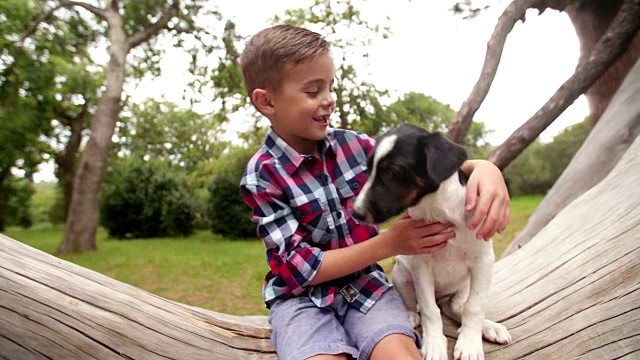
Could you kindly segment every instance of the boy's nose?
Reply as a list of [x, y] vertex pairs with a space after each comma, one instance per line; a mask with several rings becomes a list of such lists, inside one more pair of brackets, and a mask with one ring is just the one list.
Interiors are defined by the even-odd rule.
[[325, 96], [322, 103], [324, 106], [328, 106], [332, 107], [335, 106], [335, 100], [331, 94], [330, 92], [329, 94]]

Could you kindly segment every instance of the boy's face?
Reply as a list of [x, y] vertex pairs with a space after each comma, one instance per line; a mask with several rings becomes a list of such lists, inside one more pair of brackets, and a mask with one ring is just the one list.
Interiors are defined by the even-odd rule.
[[329, 118], [335, 108], [335, 102], [332, 92], [332, 87], [335, 74], [334, 64], [329, 53], [320, 55], [312, 59], [286, 69], [280, 87], [274, 91], [269, 91], [271, 102], [270, 114], [267, 114], [276, 133], [298, 152], [302, 154], [317, 154], [317, 141], [325, 138], [329, 124]]

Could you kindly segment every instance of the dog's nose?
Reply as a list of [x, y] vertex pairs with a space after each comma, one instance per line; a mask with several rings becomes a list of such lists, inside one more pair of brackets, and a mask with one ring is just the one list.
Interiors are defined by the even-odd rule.
[[366, 214], [362, 212], [355, 209], [352, 211], [352, 215], [355, 220], [361, 221], [365, 220]]

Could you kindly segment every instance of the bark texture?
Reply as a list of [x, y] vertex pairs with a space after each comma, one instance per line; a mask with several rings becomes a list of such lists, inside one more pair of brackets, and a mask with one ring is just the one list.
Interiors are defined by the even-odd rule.
[[[585, 61], [592, 53], [597, 43], [612, 22], [620, 8], [622, 0], [605, 1], [595, 0], [581, 0], [567, 7], [566, 11], [575, 29], [580, 45], [580, 62]], [[607, 70], [589, 89], [585, 94], [590, 110], [590, 119], [593, 125], [597, 122], [627, 74], [637, 60], [640, 53], [640, 32], [635, 37], [623, 55], [610, 66]]]
[[631, 70], [604, 113], [572, 160], [545, 197], [520, 233], [503, 253], [503, 258], [525, 245], [552, 219], [568, 204], [599, 182], [607, 175], [632, 143], [640, 134], [640, 59]]

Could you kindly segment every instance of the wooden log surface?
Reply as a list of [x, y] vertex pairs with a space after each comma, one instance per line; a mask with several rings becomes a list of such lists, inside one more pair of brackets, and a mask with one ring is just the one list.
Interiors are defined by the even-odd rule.
[[[494, 282], [488, 301], [487, 318], [505, 323], [514, 338], [507, 347], [485, 343], [486, 359], [589, 359], [640, 358], [640, 138], [637, 138], [608, 176], [565, 208], [525, 247], [496, 264]], [[269, 342], [270, 329], [264, 316], [244, 317], [222, 314], [173, 302], [44, 253], [0, 234], [0, 359], [276, 359]], [[452, 348], [457, 326], [449, 321], [445, 328]]]
[[173, 302], [52, 256], [0, 235], [0, 358], [15, 359], [229, 359], [267, 359], [275, 357], [269, 341], [270, 329], [264, 316], [243, 317], [217, 313]]

